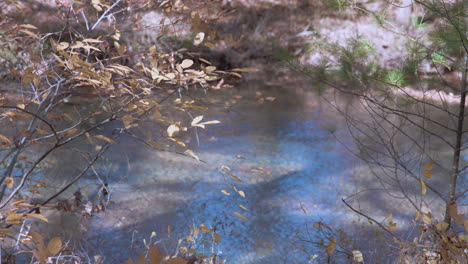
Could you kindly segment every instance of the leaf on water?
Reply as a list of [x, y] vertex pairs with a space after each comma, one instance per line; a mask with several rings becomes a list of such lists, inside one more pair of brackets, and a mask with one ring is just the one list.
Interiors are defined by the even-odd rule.
[[214, 233], [213, 232], [214, 240], [217, 244], [218, 243], [221, 241], [221, 237], [218, 235], [220, 234]]
[[197, 33], [194, 39], [193, 44], [193, 45], [197, 46], [203, 42], [205, 35], [205, 33], [204, 32], [201, 32]]
[[241, 214], [237, 212], [234, 212], [235, 215], [245, 221], [249, 221], [246, 217]]
[[58, 237], [53, 237], [49, 242], [47, 248], [51, 256], [53, 256], [57, 254], [61, 251], [62, 247], [62, 242], [60, 238]]
[[247, 211], [248, 209], [244, 206], [240, 204], [238, 206], [244, 210]]
[[32, 188], [40, 188], [47, 187], [47, 185], [45, 184], [38, 183], [40, 184], [36, 184], [29, 187]]
[[152, 140], [146, 140], [145, 143], [151, 147], [155, 149], [160, 151], [164, 150], [164, 146], [161, 144]]
[[180, 127], [179, 126], [175, 124], [171, 124], [167, 129], [167, 132], [168, 136], [172, 138], [175, 135], [180, 131]]
[[229, 196], [231, 193], [225, 189], [222, 189], [221, 192], [226, 195]]
[[425, 195], [427, 191], [426, 186], [426, 185], [422, 179], [420, 179], [421, 189], [421, 195]]
[[238, 194], [244, 198], [246, 197], [244, 191], [240, 190], [239, 192], [238, 190]]
[[204, 125], [217, 124], [221, 123], [220, 121], [216, 120], [210, 120], [212, 121], [208, 121], [200, 123], [198, 124], [200, 125]]
[[47, 131], [41, 128], [36, 128], [36, 130], [39, 134], [44, 135], [50, 134], [47, 132]]
[[151, 264], [160, 264], [160, 263], [164, 256], [164, 252], [154, 245], [152, 244], [149, 249], [148, 252], [148, 257], [150, 261]]
[[226, 174], [233, 178], [234, 179], [240, 182], [242, 182], [242, 180], [238, 177], [235, 175], [231, 173], [226, 172]]
[[425, 170], [423, 173], [423, 177], [424, 176], [429, 179], [432, 178], [433, 174], [433, 172], [429, 170]]
[[424, 168], [423, 166], [424, 170], [432, 170], [433, 166], [433, 162], [429, 161], [431, 162], [427, 162], [424, 166]]
[[222, 170], [227, 171], [231, 171], [231, 170], [228, 166], [224, 165], [222, 165], [221, 168]]
[[336, 243], [336, 238], [332, 238], [330, 241], [330, 243], [328, 245], [326, 251], [328, 256], [329, 254], [329, 256], [335, 251]]
[[198, 116], [194, 118], [191, 123], [192, 126], [196, 126], [203, 118], [203, 116]]
[[420, 216], [420, 212], [418, 211], [415, 213], [414, 220], [418, 220]]
[[362, 253], [358, 250], [353, 250], [352, 252], [354, 261], [358, 262], [362, 262], [364, 261]]
[[113, 140], [103, 135], [97, 135], [93, 137], [95, 137], [95, 138], [103, 140], [111, 144], [115, 144], [116, 142]]
[[390, 231], [394, 231], [396, 227], [396, 223], [393, 222], [393, 216], [394, 215], [390, 214], [387, 220], [388, 222], [389, 227]]
[[7, 177], [5, 180], [5, 184], [8, 189], [9, 189], [13, 188], [14, 184], [14, 178], [11, 176]]
[[73, 128], [68, 130], [63, 134], [66, 136], [72, 135], [76, 133], [78, 130], [77, 128]]
[[200, 161], [199, 157], [191, 150], [189, 149], [187, 149], [184, 153], [194, 158], [198, 161]]
[[300, 201], [298, 201], [300, 205], [301, 209], [304, 213], [304, 214], [308, 214], [307, 213], [304, 207], [302, 202]]
[[171, 233], [171, 227], [172, 226], [168, 225], [167, 228], [168, 235], [172, 234]]
[[135, 120], [134, 119], [131, 115], [126, 115], [122, 117], [122, 120], [126, 129], [130, 128], [131, 123]]
[[1, 145], [4, 146], [10, 145], [11, 143], [10, 139], [9, 138], [5, 136], [0, 134], [0, 141], [2, 141]]
[[181, 67], [185, 69], [190, 67], [195, 63], [192, 60], [188, 59], [184, 59], [180, 65]]

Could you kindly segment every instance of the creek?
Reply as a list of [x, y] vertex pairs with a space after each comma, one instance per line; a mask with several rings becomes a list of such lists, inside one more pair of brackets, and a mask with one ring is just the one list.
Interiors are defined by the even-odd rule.
[[[342, 121], [327, 103], [323, 103], [313, 92], [299, 94], [283, 88], [256, 89], [247, 87], [239, 90], [212, 91], [206, 96], [231, 100], [235, 95], [244, 97], [233, 104], [228, 113], [223, 107], [212, 107], [205, 116], [206, 120], [220, 119], [221, 124], [207, 126], [207, 130], [197, 129], [199, 144], [193, 131], [188, 140], [191, 147], [205, 163], [177, 154], [154, 150], [129, 137], [121, 137], [90, 174], [69, 192], [69, 197], [78, 187], [85, 195], [85, 199], [95, 200], [96, 187], [103, 181], [108, 182], [109, 196], [105, 199], [106, 211], [95, 215], [88, 219], [74, 217], [73, 213], [56, 213], [48, 227], [49, 233], [74, 238], [89, 255], [104, 255], [107, 263], [123, 263], [130, 255], [134, 258], [144, 250], [144, 243], [156, 242], [157, 246], [171, 254], [175, 253], [179, 239], [185, 238], [192, 228], [205, 224], [209, 228], [215, 228], [221, 239], [219, 244], [202, 242], [211, 238], [212, 234], [199, 235], [192, 244], [181, 244], [195, 249], [196, 254], [208, 254], [213, 252], [232, 263], [306, 263], [316, 250], [312, 244], [302, 241], [311, 239], [312, 225], [316, 220], [339, 225], [344, 212], [338, 198], [341, 186], [346, 184], [344, 169], [346, 160], [341, 144], [335, 138], [340, 137], [339, 128]], [[65, 180], [62, 175], [74, 175], [79, 168], [76, 155], [65, 151], [60, 154], [57, 169], [49, 171], [44, 177]], [[276, 97], [275, 101], [258, 102], [255, 91], [262, 91], [262, 97]], [[241, 182], [222, 172], [221, 165], [228, 166]], [[234, 187], [245, 194], [245, 198], [235, 192]], [[237, 216], [236, 212], [246, 217], [246, 221]], [[230, 195], [223, 194], [222, 190], [228, 191]], [[147, 130], [153, 129], [148, 125]]]

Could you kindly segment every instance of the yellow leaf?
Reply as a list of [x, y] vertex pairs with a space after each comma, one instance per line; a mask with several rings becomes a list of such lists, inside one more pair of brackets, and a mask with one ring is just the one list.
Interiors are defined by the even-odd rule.
[[244, 210], [248, 211], [246, 210], [249, 210], [244, 206], [239, 204], [238, 206]]
[[235, 215], [245, 221], [248, 221], [248, 219], [244, 216], [241, 214], [237, 212], [234, 212]]
[[425, 170], [423, 173], [423, 177], [424, 176], [429, 179], [430, 178], [432, 178], [433, 174], [433, 172], [429, 170]]
[[436, 224], [436, 229], [439, 231], [446, 231], [448, 227], [448, 224], [445, 222], [440, 222]]
[[433, 166], [433, 162], [429, 161], [431, 162], [427, 162], [424, 166], [423, 169], [428, 171], [432, 170]]
[[225, 189], [222, 189], [221, 192], [226, 195], [229, 196], [231, 193]]
[[189, 149], [187, 149], [184, 153], [194, 158], [198, 161], [200, 161], [199, 157], [191, 150]]
[[190, 67], [195, 63], [192, 60], [188, 59], [184, 59], [180, 65], [181, 67], [185, 69]]
[[10, 139], [5, 136], [0, 134], [0, 140], [6, 143], [7, 144], [11, 144], [11, 143]]
[[12, 213], [8, 215], [5, 220], [7, 224], [20, 225], [24, 219], [24, 215], [22, 214]]
[[335, 251], [336, 243], [336, 238], [332, 238], [328, 246], [327, 247], [326, 251], [329, 256]]
[[40, 134], [45, 135], [49, 134], [47, 131], [41, 128], [36, 128], [36, 131]]
[[44, 216], [40, 214], [36, 214], [30, 213], [32, 214], [26, 214], [26, 217], [29, 218], [36, 218], [46, 222], [48, 222], [48, 219]]
[[418, 211], [415, 213], [414, 220], [418, 220], [420, 216], [420, 212]]
[[211, 42], [208, 42], [204, 43], [205, 46], [211, 49], [214, 49], [215, 47], [215, 45]]
[[134, 121], [134, 118], [130, 115], [126, 115], [122, 117], [122, 120], [126, 129], [128, 129], [133, 121]]
[[421, 189], [421, 194], [424, 195], [425, 195], [427, 191], [426, 186], [426, 185], [422, 179], [420, 179]]
[[10, 189], [13, 188], [14, 184], [14, 178], [11, 176], [10, 176], [5, 179], [5, 183], [6, 187]]
[[64, 135], [67, 136], [75, 134], [78, 130], [77, 128], [72, 128], [74, 129], [70, 129], [65, 132]]
[[113, 140], [103, 135], [95, 135], [97, 136], [93, 136], [98, 139], [104, 140], [109, 143], [111, 144], [115, 144], [116, 142]]
[[238, 190], [238, 194], [244, 198], [246, 197], [244, 191], [240, 190], [239, 192]]
[[53, 256], [59, 253], [62, 248], [62, 242], [60, 238], [58, 237], [53, 237], [49, 242], [47, 248], [50, 254], [51, 255]]
[[424, 213], [422, 219], [423, 223], [427, 224], [428, 225], [432, 224], [432, 214], [428, 213]]

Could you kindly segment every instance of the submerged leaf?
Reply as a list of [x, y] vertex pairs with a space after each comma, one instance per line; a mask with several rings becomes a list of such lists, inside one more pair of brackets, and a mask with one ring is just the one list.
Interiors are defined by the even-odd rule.
[[420, 179], [421, 189], [421, 195], [425, 195], [427, 191], [426, 186], [426, 185], [422, 179]]
[[244, 216], [241, 214], [237, 212], [234, 212], [235, 215], [245, 221], [248, 221], [248, 219]]
[[329, 256], [335, 251], [336, 243], [336, 238], [332, 238], [330, 241], [330, 242], [327, 247], [326, 251]]

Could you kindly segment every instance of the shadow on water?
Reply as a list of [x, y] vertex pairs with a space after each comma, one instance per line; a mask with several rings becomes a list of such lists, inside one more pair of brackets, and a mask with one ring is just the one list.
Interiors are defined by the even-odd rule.
[[[132, 161], [131, 177], [116, 184], [110, 184], [110, 189], [114, 191], [113, 200], [104, 215], [97, 215], [91, 219], [86, 240], [93, 245], [87, 250], [100, 249], [94, 254], [102, 254], [121, 262], [132, 253], [142, 252], [142, 238], [148, 241], [153, 230], [158, 234], [153, 240], [160, 241], [159, 246], [173, 253], [178, 239], [187, 237], [190, 226], [198, 226], [203, 223], [210, 227], [215, 227], [222, 238], [216, 250], [221, 256], [237, 263], [293, 263], [304, 263], [313, 250], [311, 246], [300, 241], [306, 235], [306, 224], [315, 221], [336, 222], [341, 213], [337, 212], [337, 187], [343, 179], [339, 169], [344, 163], [342, 156], [337, 150], [337, 144], [332, 135], [316, 124], [323, 122], [319, 109], [301, 109], [301, 105], [282, 107], [282, 102], [272, 106], [252, 104], [244, 106], [220, 125], [202, 134], [202, 138], [216, 137], [216, 140], [205, 142], [196, 150], [200, 157], [207, 160], [208, 164], [197, 163], [182, 156], [139, 149], [142, 153], [136, 154], [139, 158]], [[243, 182], [238, 182], [220, 172], [221, 165], [228, 165]], [[211, 246], [199, 243], [195, 249], [199, 252], [211, 251]], [[112, 152], [134, 157], [135, 148]], [[245, 192], [245, 199], [237, 194], [230, 184]], [[240, 154], [247, 159], [233, 163], [236, 154]], [[236, 211], [250, 220], [245, 221], [235, 215]], [[232, 195], [222, 194], [221, 189], [227, 189]], [[173, 230], [169, 237], [167, 229], [168, 224]], [[117, 154], [113, 154], [113, 159], [118, 160]], [[245, 206], [248, 210], [243, 210], [239, 205]]]

